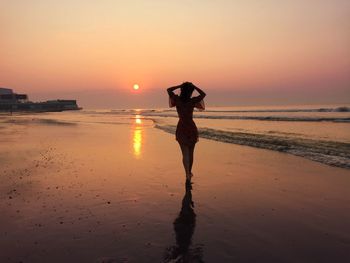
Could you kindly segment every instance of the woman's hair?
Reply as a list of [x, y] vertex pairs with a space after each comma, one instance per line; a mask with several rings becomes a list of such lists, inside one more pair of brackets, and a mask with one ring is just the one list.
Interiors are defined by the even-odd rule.
[[185, 82], [182, 84], [180, 90], [181, 88], [180, 99], [183, 99], [181, 100], [186, 101], [190, 99], [194, 90], [194, 85], [192, 83], [188, 82]]

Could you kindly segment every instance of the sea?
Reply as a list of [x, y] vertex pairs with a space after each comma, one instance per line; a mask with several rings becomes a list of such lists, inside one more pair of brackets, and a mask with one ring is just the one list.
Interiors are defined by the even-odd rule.
[[[350, 104], [342, 104], [340, 105], [315, 105], [281, 106], [235, 107], [207, 107], [205, 111], [194, 111], [194, 120], [198, 128], [200, 137], [225, 143], [237, 144], [291, 154], [302, 157], [328, 165], [350, 169]], [[135, 120], [148, 120], [157, 128], [169, 133], [175, 133], [178, 120], [176, 110], [172, 108], [155, 108], [151, 109], [86, 109], [77, 111], [36, 115], [36, 120], [41, 119], [47, 122], [88, 122], [112, 124], [125, 123]]]

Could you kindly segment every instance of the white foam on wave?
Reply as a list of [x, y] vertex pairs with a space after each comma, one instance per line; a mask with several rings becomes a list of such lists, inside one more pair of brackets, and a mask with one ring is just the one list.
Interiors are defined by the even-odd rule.
[[300, 108], [280, 109], [259, 109], [239, 110], [205, 110], [208, 112], [223, 112], [242, 113], [248, 113], [250, 112], [255, 113], [253, 112], [262, 113], [272, 113], [281, 112], [286, 113], [305, 112], [350, 112], [350, 107], [344, 106], [339, 106], [341, 107], [329, 108]]
[[[277, 151], [291, 154], [329, 165], [344, 168], [350, 169], [350, 144], [348, 143], [329, 141], [322, 141], [309, 139], [290, 137], [277, 136], [261, 134], [225, 131], [207, 128], [199, 128], [199, 133], [200, 137], [217, 141], [242, 145], [265, 149]], [[164, 131], [175, 134], [176, 126], [172, 125], [165, 125], [155, 122], [155, 127]]]
[[[334, 122], [342, 122], [346, 123], [350, 122], [350, 117], [312, 117], [302, 116], [298, 117], [294, 116], [253, 116], [221, 115], [213, 115], [199, 114], [193, 116], [193, 118], [200, 119], [208, 119], [243, 120], [249, 120], [272, 121], [288, 121], [293, 122], [291, 121], [308, 122], [319, 122], [323, 121]], [[156, 117], [177, 117], [177, 114], [175, 112], [171, 114], [167, 113], [159, 113], [147, 112], [142, 114], [143, 116]]]

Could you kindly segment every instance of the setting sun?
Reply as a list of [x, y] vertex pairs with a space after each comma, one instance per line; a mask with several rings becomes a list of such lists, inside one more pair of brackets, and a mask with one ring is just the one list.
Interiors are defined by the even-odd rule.
[[134, 90], [138, 90], [139, 89], [139, 85], [138, 84], [134, 84], [133, 88]]

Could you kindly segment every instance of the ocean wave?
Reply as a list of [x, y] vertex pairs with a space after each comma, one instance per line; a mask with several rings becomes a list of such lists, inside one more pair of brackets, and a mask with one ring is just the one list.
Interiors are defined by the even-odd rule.
[[[229, 109], [221, 110], [220, 108], [214, 109], [210, 108], [205, 111], [211, 113], [299, 113], [306, 112], [304, 113], [321, 112], [350, 112], [350, 107], [346, 106], [339, 106], [341, 107], [325, 108], [300, 108], [272, 109], [266, 108], [268, 109], [246, 109], [248, 110], [240, 109]], [[157, 114], [164, 113], [176, 113], [175, 109], [163, 108], [157, 108], [159, 109], [152, 108], [147, 109], [117, 109], [95, 110], [82, 110], [81, 113], [88, 114], [144, 114], [153, 113]]]
[[[231, 109], [221, 110], [220, 108], [214, 109], [206, 109], [206, 112], [219, 113], [301, 113], [306, 112], [304, 113], [313, 112], [350, 112], [350, 107], [346, 106], [340, 106], [340, 107], [318, 108], [289, 108], [281, 109], [283, 108], [275, 109], [268, 109], [270, 108], [262, 109], [245, 109], [247, 110], [241, 109]], [[172, 109], [142, 109], [144, 110], [139, 110], [137, 111], [146, 112], [173, 112], [176, 110]], [[134, 110], [128, 110], [131, 111], [136, 111]], [[118, 111], [120, 110], [115, 110]]]
[[279, 113], [277, 112], [286, 113], [309, 112], [350, 112], [350, 107], [344, 106], [339, 106], [341, 107], [331, 108], [314, 108], [310, 109], [306, 108], [300, 108], [280, 109], [264, 109], [236, 110], [206, 110], [206, 112], [213, 112], [242, 113], [250, 113], [248, 112], [255, 113]]
[[[331, 141], [324, 141], [300, 138], [269, 135], [238, 132], [225, 131], [207, 128], [199, 128], [199, 137], [222, 142], [242, 145], [271, 150], [287, 153], [302, 157], [325, 164], [338, 167], [350, 169], [350, 143], [337, 142]], [[164, 131], [174, 134], [177, 126], [171, 125], [163, 125], [155, 122], [155, 127]]]
[[350, 112], [350, 107], [344, 107], [346, 106], [342, 107], [338, 107], [333, 110], [333, 111], [338, 112]]
[[[299, 116], [301, 117], [291, 116], [238, 116], [216, 115], [194, 114], [193, 118], [200, 119], [212, 119], [245, 120], [249, 120], [272, 121], [287, 121], [291, 122], [295, 121], [302, 122], [320, 122], [324, 121], [331, 122], [343, 122], [347, 123], [350, 122], [350, 117], [315, 117]], [[176, 111], [172, 114], [147, 113], [143, 113], [140, 115], [144, 116], [153, 117], [177, 117]]]
[[[194, 118], [201, 119], [212, 119], [235, 120], [254, 120], [267, 121], [310, 122], [341, 122], [350, 123], [350, 116], [326, 116], [328, 115], [320, 116], [292, 116], [278, 115], [278, 113], [284, 114], [287, 113], [299, 113], [326, 112], [324, 113], [333, 112], [350, 112], [350, 108], [345, 106], [341, 107], [333, 108], [302, 109], [282, 109], [270, 110], [268, 109], [258, 110], [207, 110], [204, 112], [194, 112]], [[115, 115], [119, 116], [126, 115], [141, 115], [147, 117], [177, 117], [177, 112], [173, 109], [112, 109], [110, 110], [86, 110], [82, 111], [83, 114], [94, 115]], [[238, 113], [274, 113], [274, 115], [244, 115]]]
[[90, 114], [95, 115], [138, 115], [152, 113], [157, 113], [164, 112], [167, 110], [159, 109], [112, 109], [110, 110], [84, 110], [80, 112], [80, 113], [88, 115]]

